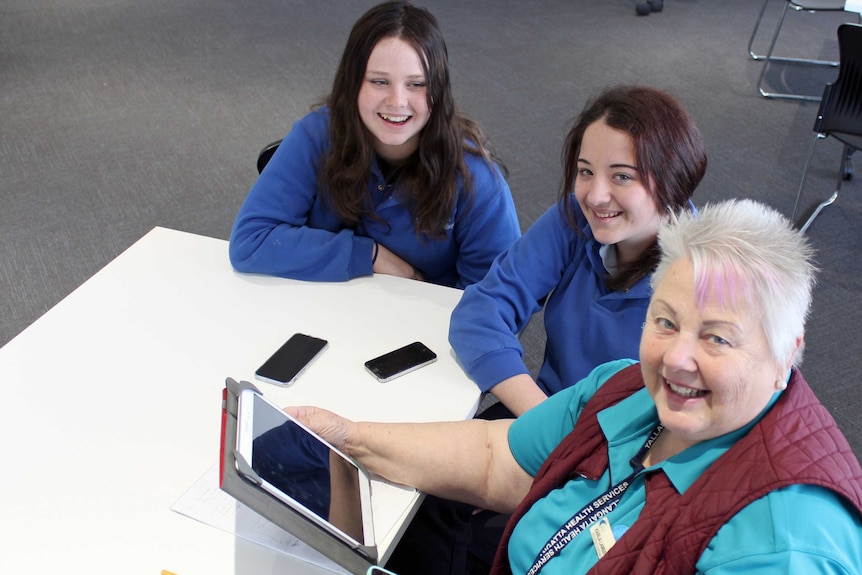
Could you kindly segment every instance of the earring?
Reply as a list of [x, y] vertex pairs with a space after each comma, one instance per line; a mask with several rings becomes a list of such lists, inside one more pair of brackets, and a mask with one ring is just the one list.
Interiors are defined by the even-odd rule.
[[787, 382], [783, 380], [777, 380], [776, 383], [776, 388], [778, 391], [782, 391], [786, 389], [787, 387]]

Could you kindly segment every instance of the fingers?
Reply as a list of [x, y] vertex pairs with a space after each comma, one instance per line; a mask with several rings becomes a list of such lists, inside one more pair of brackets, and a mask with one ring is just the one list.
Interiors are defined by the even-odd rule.
[[306, 406], [287, 406], [282, 409], [289, 415], [295, 418], [302, 420], [308, 418], [314, 408]]
[[383, 244], [378, 243], [378, 256], [373, 268], [373, 272], [422, 281], [424, 281], [422, 274], [407, 262], [386, 248]]
[[344, 445], [349, 433], [351, 422], [327, 410], [312, 406], [289, 406], [284, 408], [284, 411], [298, 420], [304, 425], [333, 445], [340, 448]]

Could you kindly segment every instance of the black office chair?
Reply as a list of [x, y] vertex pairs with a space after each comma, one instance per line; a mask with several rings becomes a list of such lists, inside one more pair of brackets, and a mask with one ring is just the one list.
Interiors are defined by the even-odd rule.
[[822, 209], [836, 201], [843, 182], [853, 178], [852, 154], [858, 149], [862, 149], [862, 25], [854, 24], [841, 24], [838, 29], [839, 59], [840, 63], [838, 78], [832, 83], [826, 84], [814, 126], [815, 137], [811, 144], [794, 206], [792, 218], [794, 222], [807, 173], [817, 140], [831, 136], [844, 144], [838, 182], [835, 190], [830, 197], [819, 204], [800, 229], [800, 233], [804, 233]]
[[267, 145], [259, 152], [257, 160], [257, 169], [260, 174], [263, 170], [282, 141], [281, 139]]
[[[845, 0], [784, 0], [783, 10], [773, 33], [768, 50], [765, 54], [758, 54], [753, 51], [753, 45], [764, 16], [769, 0], [765, 0], [762, 6], [748, 45], [749, 56], [753, 59], [765, 61], [757, 85], [759, 93], [766, 98], [791, 99], [810, 101], [819, 101], [819, 96], [768, 91], [762, 86], [771, 62], [778, 62], [822, 66], [837, 67], [839, 63], [835, 61], [822, 60], [794, 57], [774, 56], [774, 49], [787, 14], [789, 10], [812, 13], [817, 12], [844, 12]], [[862, 16], [857, 17], [862, 23]]]

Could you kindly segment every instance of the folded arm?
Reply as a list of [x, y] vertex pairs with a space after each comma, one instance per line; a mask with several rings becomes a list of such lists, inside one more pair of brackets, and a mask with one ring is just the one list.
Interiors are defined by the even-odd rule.
[[519, 374], [506, 379], [489, 389], [515, 416], [519, 416], [533, 407], [544, 401], [547, 397], [544, 391], [540, 388], [529, 374]]

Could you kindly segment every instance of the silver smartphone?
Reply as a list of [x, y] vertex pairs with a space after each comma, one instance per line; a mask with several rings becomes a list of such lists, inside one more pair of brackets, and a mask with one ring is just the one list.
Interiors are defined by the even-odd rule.
[[294, 383], [300, 376], [327, 348], [329, 344], [326, 340], [300, 333], [296, 333], [292, 336], [256, 370], [255, 375], [258, 380], [282, 386], [288, 386]]
[[365, 362], [365, 369], [381, 382], [387, 382], [436, 361], [438, 356], [421, 342], [414, 342], [410, 344]]

